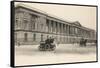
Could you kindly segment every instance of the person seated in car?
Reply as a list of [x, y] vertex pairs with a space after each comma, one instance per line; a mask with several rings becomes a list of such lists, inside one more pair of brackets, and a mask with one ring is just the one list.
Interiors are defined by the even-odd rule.
[[54, 45], [54, 38], [52, 37], [50, 37], [50, 44], [51, 48], [54, 47], [55, 43]]
[[50, 44], [50, 38], [47, 38], [45, 41], [46, 44]]
[[54, 42], [54, 38], [52, 37], [50, 37], [50, 43], [53, 43]]

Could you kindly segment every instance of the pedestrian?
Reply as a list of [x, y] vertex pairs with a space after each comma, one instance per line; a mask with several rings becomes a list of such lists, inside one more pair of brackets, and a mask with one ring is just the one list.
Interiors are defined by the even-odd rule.
[[20, 46], [20, 42], [16, 42], [18, 43], [18, 46]]
[[80, 46], [83, 46], [84, 45], [84, 41], [83, 36], [80, 40]]
[[88, 39], [84, 39], [84, 46], [86, 46], [87, 40]]

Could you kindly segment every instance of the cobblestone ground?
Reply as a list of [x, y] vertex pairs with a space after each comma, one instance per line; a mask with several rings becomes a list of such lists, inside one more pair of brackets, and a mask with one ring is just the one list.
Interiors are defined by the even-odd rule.
[[94, 61], [96, 61], [96, 46], [94, 45], [88, 44], [88, 46], [86, 47], [81, 47], [77, 44], [60, 44], [56, 47], [55, 51], [39, 51], [38, 48], [39, 45], [25, 45], [15, 46], [15, 64], [16, 66], [25, 65], [34, 65], [43, 64], [47, 64], [62, 63], [66, 63], [79, 62]]

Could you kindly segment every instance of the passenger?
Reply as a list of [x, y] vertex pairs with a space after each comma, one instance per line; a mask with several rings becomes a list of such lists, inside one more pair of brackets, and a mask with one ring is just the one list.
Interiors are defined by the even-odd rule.
[[45, 41], [46, 44], [50, 44], [50, 38], [47, 38]]
[[54, 38], [52, 37], [50, 37], [50, 48], [53, 48], [54, 46]]
[[50, 43], [53, 43], [54, 42], [54, 38], [52, 37], [50, 37]]

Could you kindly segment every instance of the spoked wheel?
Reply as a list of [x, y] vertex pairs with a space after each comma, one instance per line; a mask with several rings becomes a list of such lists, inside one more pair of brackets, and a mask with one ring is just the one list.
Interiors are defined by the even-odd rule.
[[38, 48], [41, 52], [42, 50], [42, 49], [39, 45]]
[[46, 45], [41, 45], [37, 48], [41, 51], [54, 51], [56, 47], [56, 45], [44, 44]]
[[40, 46], [37, 48], [41, 51], [45, 51], [45, 48]]
[[56, 47], [54, 44], [53, 47], [51, 49], [53, 52], [56, 48]]
[[50, 45], [48, 44], [45, 45], [45, 49], [47, 52], [50, 48]]

